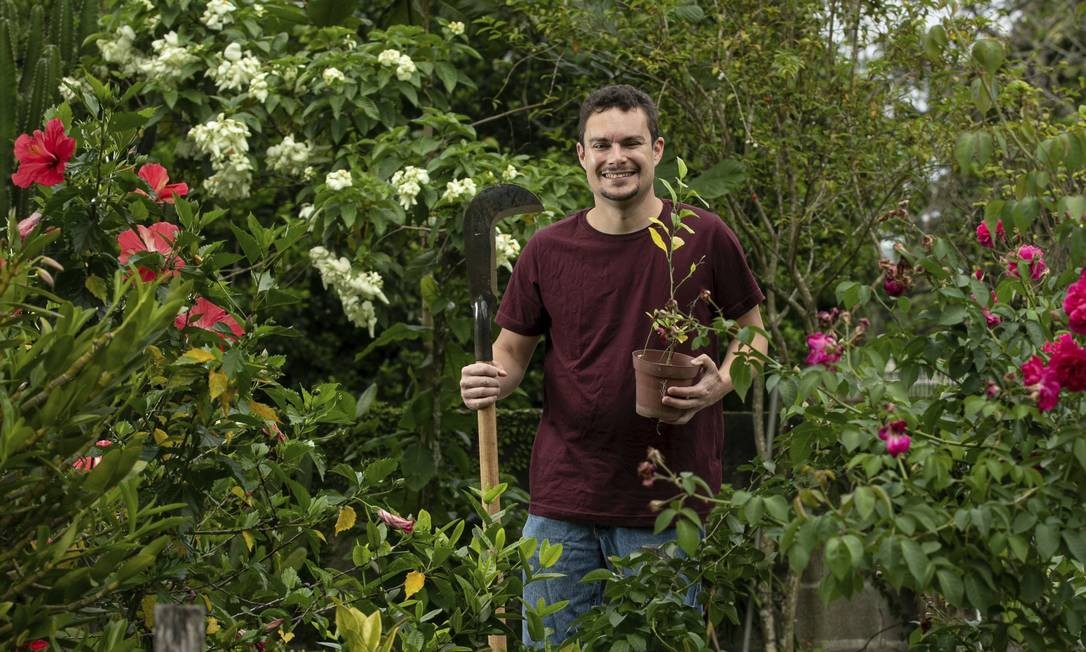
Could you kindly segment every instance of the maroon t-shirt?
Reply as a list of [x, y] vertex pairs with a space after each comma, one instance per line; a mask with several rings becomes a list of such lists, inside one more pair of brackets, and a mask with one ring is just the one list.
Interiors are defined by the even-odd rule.
[[[636, 469], [650, 446], [659, 449], [673, 472], [691, 471], [719, 490], [724, 419], [719, 404], [701, 410], [684, 426], [663, 425], [635, 413], [632, 351], [644, 348], [651, 325], [646, 312], [662, 306], [668, 296], [668, 269], [664, 254], [652, 243], [647, 229], [623, 235], [602, 234], [587, 223], [587, 208], [533, 234], [517, 262], [495, 319], [501, 327], [525, 336], [545, 335], [543, 413], [532, 450], [529, 481], [531, 514], [564, 520], [632, 527], [652, 526], [655, 518], [647, 502], [674, 496], [676, 488], [660, 481], [652, 488], [643, 487]], [[686, 220], [696, 233], [682, 235], [686, 244], [674, 253], [678, 281], [695, 261], [705, 258], [692, 277], [681, 286], [676, 297], [680, 306], [688, 307], [702, 289], [708, 289], [726, 318], [737, 319], [764, 300], [735, 235], [717, 215], [691, 207], [700, 217]], [[719, 363], [723, 352], [715, 337], [705, 352]], [[698, 301], [697, 316], [706, 324], [712, 319], [707, 304]], [[666, 201], [660, 219], [669, 224], [670, 202]], [[704, 515], [709, 505], [690, 505]]]

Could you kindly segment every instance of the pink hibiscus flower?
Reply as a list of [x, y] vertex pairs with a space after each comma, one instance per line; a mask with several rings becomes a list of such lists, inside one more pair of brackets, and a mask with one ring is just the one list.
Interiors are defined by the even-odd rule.
[[124, 266], [132, 256], [139, 253], [150, 252], [162, 255], [165, 269], [157, 271], [139, 265], [137, 270], [142, 280], [148, 282], [155, 280], [158, 276], [176, 276], [185, 266], [184, 260], [174, 254], [173, 248], [179, 229], [175, 224], [160, 222], [149, 226], [137, 225], [136, 230], [130, 229], [118, 234], [117, 241], [120, 248], [119, 262]]
[[[146, 182], [152, 191], [151, 198], [157, 203], [166, 203], [173, 204], [176, 197], [182, 197], [187, 195], [189, 188], [185, 182], [168, 184], [169, 176], [165, 167], [156, 163], [149, 163], [141, 166], [137, 175]], [[132, 192], [145, 196], [149, 196], [143, 189], [137, 189]]]
[[236, 319], [219, 306], [201, 296], [191, 308], [177, 316], [174, 323], [175, 327], [182, 330], [189, 326], [213, 332], [221, 338], [233, 342], [246, 333]]
[[22, 134], [16, 139], [14, 146], [14, 155], [19, 163], [19, 170], [11, 175], [12, 183], [21, 188], [27, 188], [35, 183], [45, 186], [54, 186], [64, 181], [64, 173], [67, 163], [72, 157], [76, 148], [76, 141], [66, 135], [62, 121], [58, 118], [54, 118], [46, 124], [45, 131], [35, 130], [32, 135]]

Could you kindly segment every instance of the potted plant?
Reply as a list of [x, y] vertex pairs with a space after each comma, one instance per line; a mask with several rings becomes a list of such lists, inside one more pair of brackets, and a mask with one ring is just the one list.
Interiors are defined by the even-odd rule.
[[[681, 411], [661, 403], [668, 387], [693, 385], [696, 381], [701, 367], [693, 363], [693, 357], [676, 351], [676, 347], [692, 339], [692, 345], [695, 349], [707, 343], [710, 326], [703, 323], [694, 316], [694, 308], [699, 301], [708, 302], [715, 313], [719, 313], [709, 292], [703, 290], [685, 309], [677, 303], [676, 294], [680, 287], [691, 278], [704, 259], [694, 262], [680, 279], [674, 263], [674, 252], [684, 245], [683, 234], [691, 234], [695, 231], [686, 221], [699, 216], [682, 201], [692, 198], [705, 203], [697, 193], [683, 182], [688, 171], [684, 161], [677, 159], [678, 173], [675, 186], [661, 178], [671, 197], [672, 207], [669, 225], [655, 217], [650, 218], [649, 232], [653, 243], [662, 251], [667, 262], [669, 278], [669, 294], [663, 305], [646, 313], [650, 321], [650, 327], [644, 347], [632, 353], [636, 387], [636, 413], [647, 418], [665, 419], [679, 416]], [[649, 348], [654, 333], [662, 340], [663, 348]]]

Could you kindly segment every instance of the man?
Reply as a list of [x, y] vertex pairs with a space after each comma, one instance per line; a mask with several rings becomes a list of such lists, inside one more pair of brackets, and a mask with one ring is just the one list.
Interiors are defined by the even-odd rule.
[[[577, 154], [594, 197], [595, 204], [537, 232], [526, 245], [505, 292], [495, 321], [502, 327], [493, 347], [494, 364], [474, 363], [462, 368], [461, 393], [467, 407], [478, 410], [511, 393], [520, 383], [540, 337], [545, 335], [543, 414], [533, 448], [530, 470], [531, 501], [524, 536], [563, 544], [561, 560], [548, 570], [564, 574], [563, 578], [531, 583], [525, 587], [525, 603], [569, 601], [569, 606], [544, 620], [555, 644], [568, 637], [573, 620], [602, 600], [600, 584], [581, 584], [578, 580], [588, 571], [605, 566], [607, 558], [675, 540], [674, 530], [655, 535], [649, 500], [672, 498], [675, 487], [643, 486], [636, 471], [649, 445], [660, 450], [672, 470], [694, 472], [718, 490], [723, 433], [722, 398], [733, 389], [729, 371], [739, 346], [733, 341], [718, 369], [719, 344], [715, 340], [695, 361], [704, 371], [695, 386], [669, 388], [664, 403], [683, 412], [664, 426], [636, 414], [631, 352], [643, 348], [650, 327], [646, 312], [662, 305], [670, 293], [666, 257], [652, 244], [647, 227], [654, 216], [666, 223], [673, 207], [654, 193], [654, 171], [664, 152], [664, 139], [658, 134], [656, 106], [646, 93], [624, 84], [602, 88], [588, 97], [581, 108]], [[723, 314], [742, 325], [763, 326], [758, 306], [764, 298], [750, 271], [734, 233], [714, 214], [695, 209], [699, 219], [687, 220], [696, 233], [684, 235], [686, 244], [676, 252], [676, 269], [688, 270], [692, 261], [704, 260], [676, 297], [682, 307], [695, 302], [705, 323], [712, 317], [708, 303], [695, 298], [707, 289]], [[764, 353], [768, 343], [758, 336], [751, 345]], [[688, 605], [695, 605], [696, 588], [685, 598]], [[531, 640], [525, 624], [524, 639], [529, 646], [542, 644]], [[709, 505], [695, 505], [703, 516]]]

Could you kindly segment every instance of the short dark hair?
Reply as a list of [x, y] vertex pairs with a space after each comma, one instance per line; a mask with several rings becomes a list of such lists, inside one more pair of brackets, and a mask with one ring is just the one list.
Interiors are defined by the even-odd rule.
[[578, 129], [578, 142], [584, 144], [584, 138], [586, 122], [593, 115], [614, 108], [618, 108], [625, 112], [640, 108], [646, 113], [651, 139], [653, 143], [659, 138], [658, 119], [658, 110], [656, 104], [648, 94], [632, 86], [624, 84], [606, 86], [595, 91], [588, 96], [582, 104], [580, 110]]

